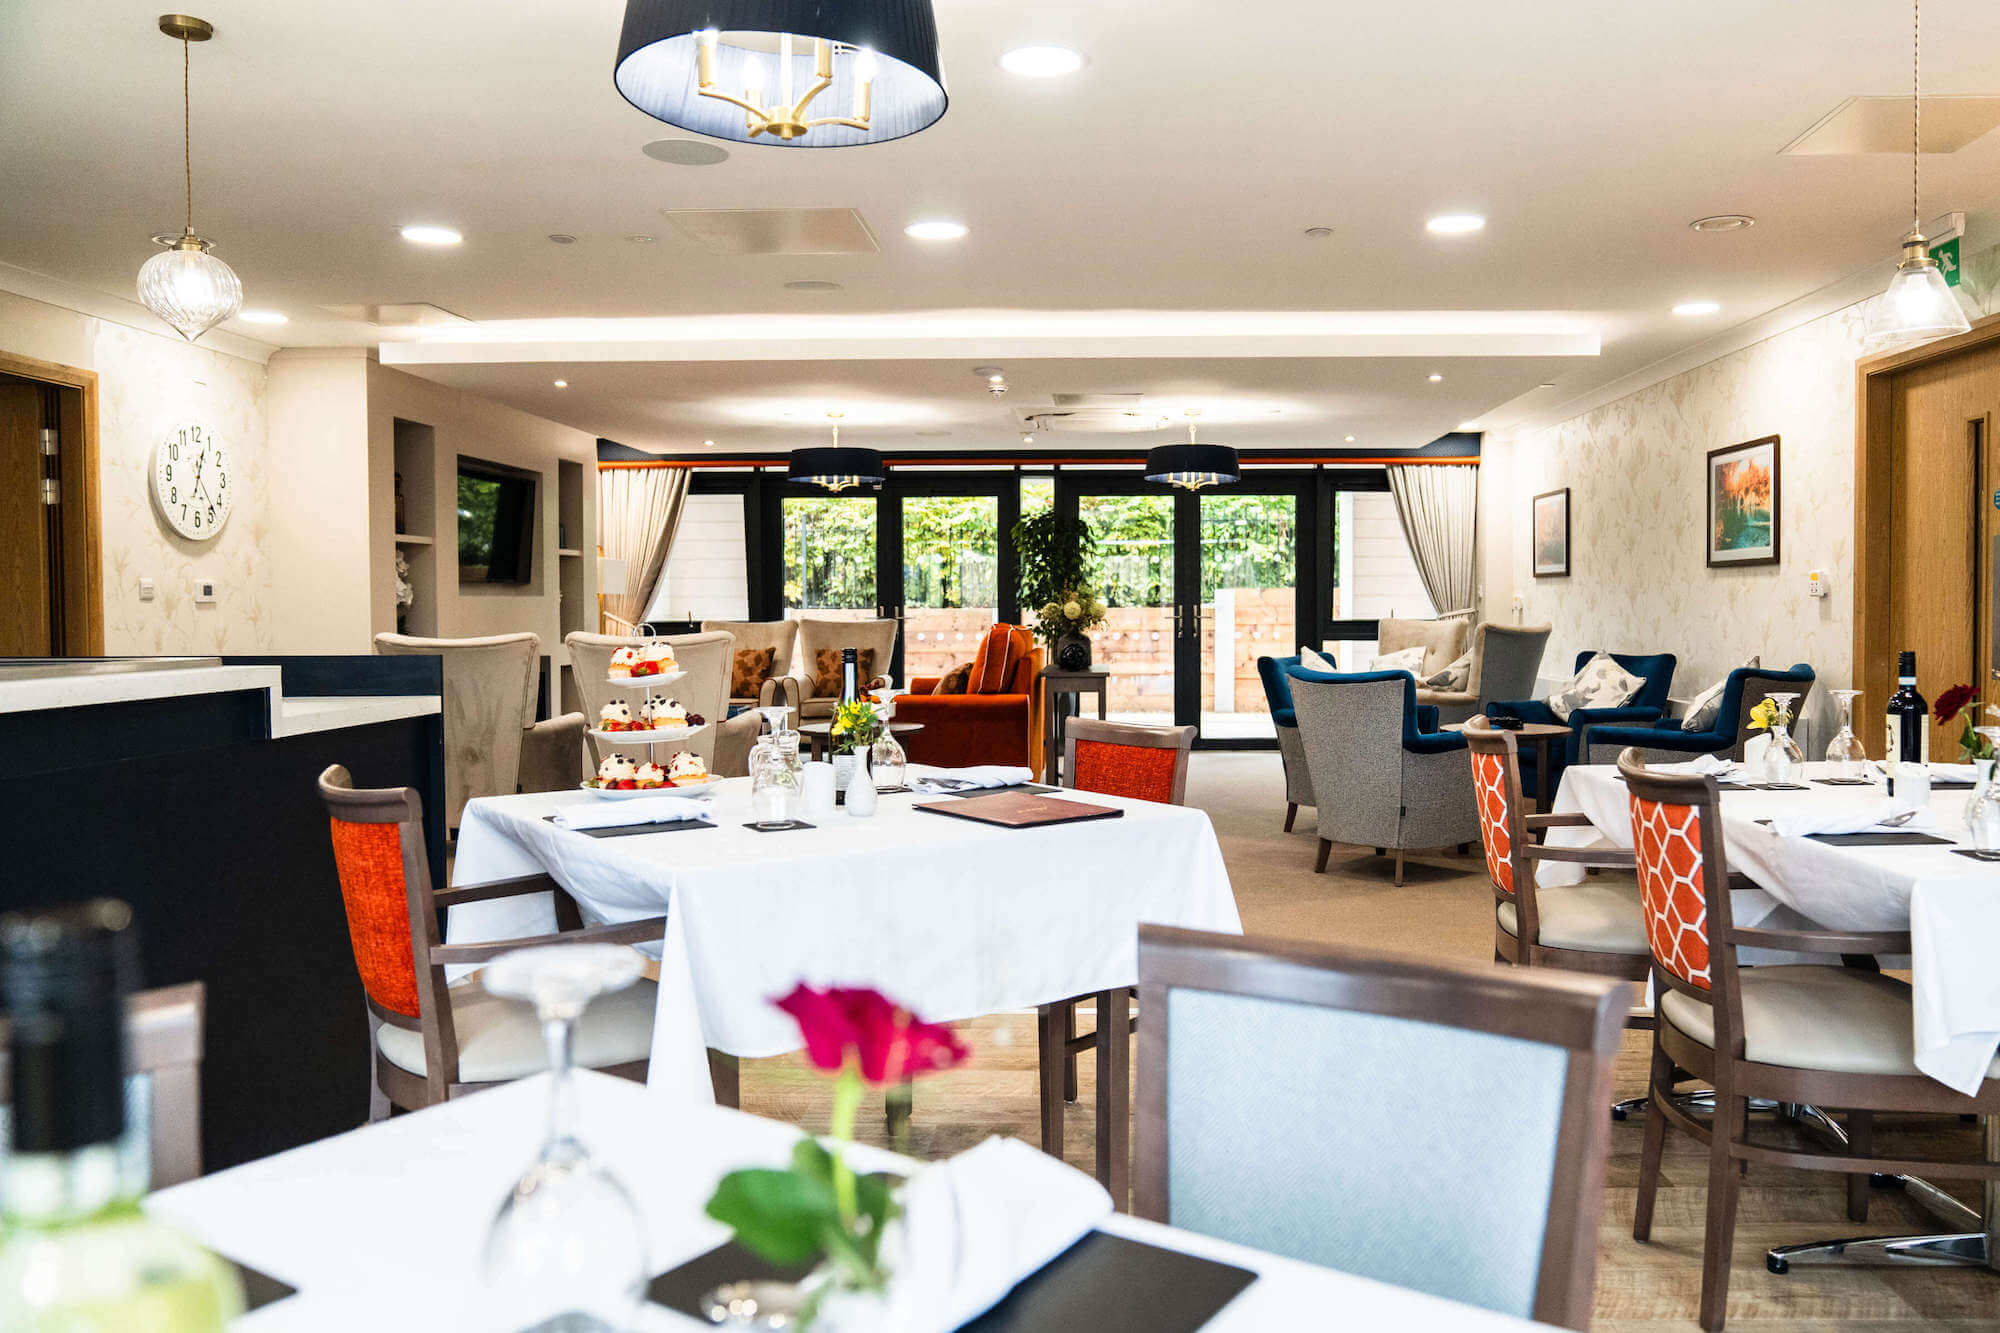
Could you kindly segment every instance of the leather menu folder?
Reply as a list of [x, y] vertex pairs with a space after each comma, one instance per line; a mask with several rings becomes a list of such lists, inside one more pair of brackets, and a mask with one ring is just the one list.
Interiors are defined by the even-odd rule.
[[1011, 828], [1029, 828], [1120, 817], [1125, 813], [1122, 808], [1088, 804], [1063, 798], [1016, 791], [996, 791], [985, 795], [953, 797], [943, 800], [915, 804], [917, 810]]

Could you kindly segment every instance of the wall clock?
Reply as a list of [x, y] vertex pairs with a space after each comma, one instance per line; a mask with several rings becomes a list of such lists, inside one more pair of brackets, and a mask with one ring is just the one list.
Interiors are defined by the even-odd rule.
[[174, 427], [156, 446], [152, 472], [152, 496], [162, 516], [174, 531], [192, 540], [205, 541], [217, 536], [232, 509], [233, 480], [228, 456], [221, 443], [205, 425], [187, 424]]

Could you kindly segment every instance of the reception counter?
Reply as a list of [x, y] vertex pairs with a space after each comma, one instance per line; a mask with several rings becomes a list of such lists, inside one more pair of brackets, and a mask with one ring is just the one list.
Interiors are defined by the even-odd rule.
[[202, 981], [209, 995], [203, 1085], [204, 1166], [212, 1171], [356, 1126], [365, 1119], [371, 1070], [365, 1012], [316, 779], [327, 764], [343, 763], [361, 786], [411, 786], [423, 795], [433, 879], [444, 883], [442, 673], [436, 657], [343, 657], [0, 660], [0, 911], [99, 896], [119, 896], [136, 909], [146, 986]]

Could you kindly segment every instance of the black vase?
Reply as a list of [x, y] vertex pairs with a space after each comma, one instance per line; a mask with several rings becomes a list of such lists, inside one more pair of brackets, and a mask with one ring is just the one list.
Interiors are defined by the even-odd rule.
[[1067, 671], [1084, 671], [1089, 669], [1091, 662], [1091, 639], [1082, 633], [1068, 633], [1059, 637], [1054, 647], [1054, 659], [1058, 668]]

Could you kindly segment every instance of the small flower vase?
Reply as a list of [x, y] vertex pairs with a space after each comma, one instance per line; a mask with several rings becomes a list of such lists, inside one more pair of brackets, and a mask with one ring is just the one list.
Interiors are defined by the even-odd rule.
[[1974, 760], [1978, 775], [1974, 790], [1965, 810], [1965, 821], [1974, 857], [1985, 860], [2000, 860], [2000, 789], [1995, 786], [1993, 780], [1995, 761], [1991, 759]]
[[845, 805], [848, 816], [858, 818], [872, 817], [876, 812], [878, 796], [873, 779], [863, 755], [858, 752], [853, 757], [855, 762], [848, 784], [845, 789], [846, 796]]
[[1053, 654], [1056, 665], [1064, 671], [1084, 671], [1090, 668], [1092, 657], [1092, 643], [1087, 635], [1076, 632], [1062, 634], [1056, 641]]
[[1775, 722], [1770, 729], [1769, 741], [1763, 753], [1764, 774], [1767, 782], [1789, 784], [1797, 782], [1803, 768], [1804, 754], [1799, 745], [1790, 737], [1787, 724]]

